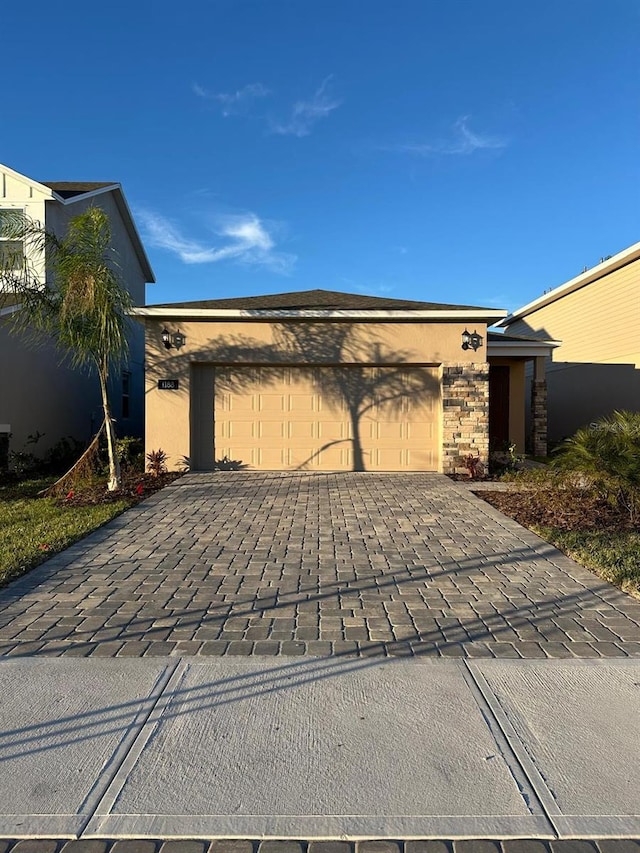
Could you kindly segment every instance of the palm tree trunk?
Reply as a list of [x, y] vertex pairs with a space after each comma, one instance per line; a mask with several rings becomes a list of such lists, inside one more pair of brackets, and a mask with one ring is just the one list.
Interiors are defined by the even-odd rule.
[[113, 491], [117, 490], [122, 486], [120, 465], [115, 450], [115, 432], [111, 415], [107, 391], [107, 380], [106, 371], [99, 369], [99, 375], [105, 421], [105, 428], [106, 434], [109, 465], [109, 475], [107, 487], [108, 491]]

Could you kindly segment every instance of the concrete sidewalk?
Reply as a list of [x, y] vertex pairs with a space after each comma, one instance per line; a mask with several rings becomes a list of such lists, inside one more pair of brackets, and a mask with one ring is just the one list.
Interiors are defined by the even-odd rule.
[[595, 661], [403, 660], [338, 656], [329, 658], [149, 658], [135, 659], [7, 658], [0, 660], [3, 722], [0, 738], [0, 837], [23, 838], [377, 838], [635, 838], [640, 837], [640, 660]]

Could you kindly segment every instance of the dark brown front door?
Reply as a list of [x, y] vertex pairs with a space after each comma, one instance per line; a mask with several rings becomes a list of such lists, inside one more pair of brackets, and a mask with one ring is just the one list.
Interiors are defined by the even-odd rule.
[[505, 450], [509, 443], [509, 401], [510, 367], [502, 365], [490, 365], [489, 374], [489, 426], [490, 448], [494, 450]]

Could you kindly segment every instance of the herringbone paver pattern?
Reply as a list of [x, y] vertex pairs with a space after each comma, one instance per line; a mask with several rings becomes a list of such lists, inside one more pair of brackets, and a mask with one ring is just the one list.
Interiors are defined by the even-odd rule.
[[640, 602], [605, 583], [460, 486], [437, 474], [322, 474], [227, 472], [187, 475], [0, 592], [0, 654], [133, 656], [150, 655], [297, 655], [301, 654], [422, 655], [531, 658], [640, 656]]

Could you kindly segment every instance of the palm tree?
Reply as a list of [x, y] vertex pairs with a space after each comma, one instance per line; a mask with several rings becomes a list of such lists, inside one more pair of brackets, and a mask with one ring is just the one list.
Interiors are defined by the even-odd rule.
[[[120, 279], [116, 254], [111, 244], [111, 229], [108, 215], [99, 207], [89, 207], [86, 211], [72, 218], [64, 237], [59, 237], [25, 217], [11, 217], [1, 236], [22, 242], [24, 261], [18, 264], [15, 258], [5, 254], [0, 271], [0, 284], [4, 285], [5, 293], [18, 308], [12, 316], [12, 328], [36, 343], [52, 339], [74, 367], [96, 371], [100, 385], [104, 418], [100, 431], [105, 428], [109, 462], [108, 490], [112, 491], [121, 487], [121, 472], [115, 449], [115, 435], [108, 393], [108, 380], [111, 369], [123, 360], [128, 350], [127, 338], [128, 312], [132, 305], [130, 295]], [[37, 272], [37, 260], [45, 257], [46, 281]]]

